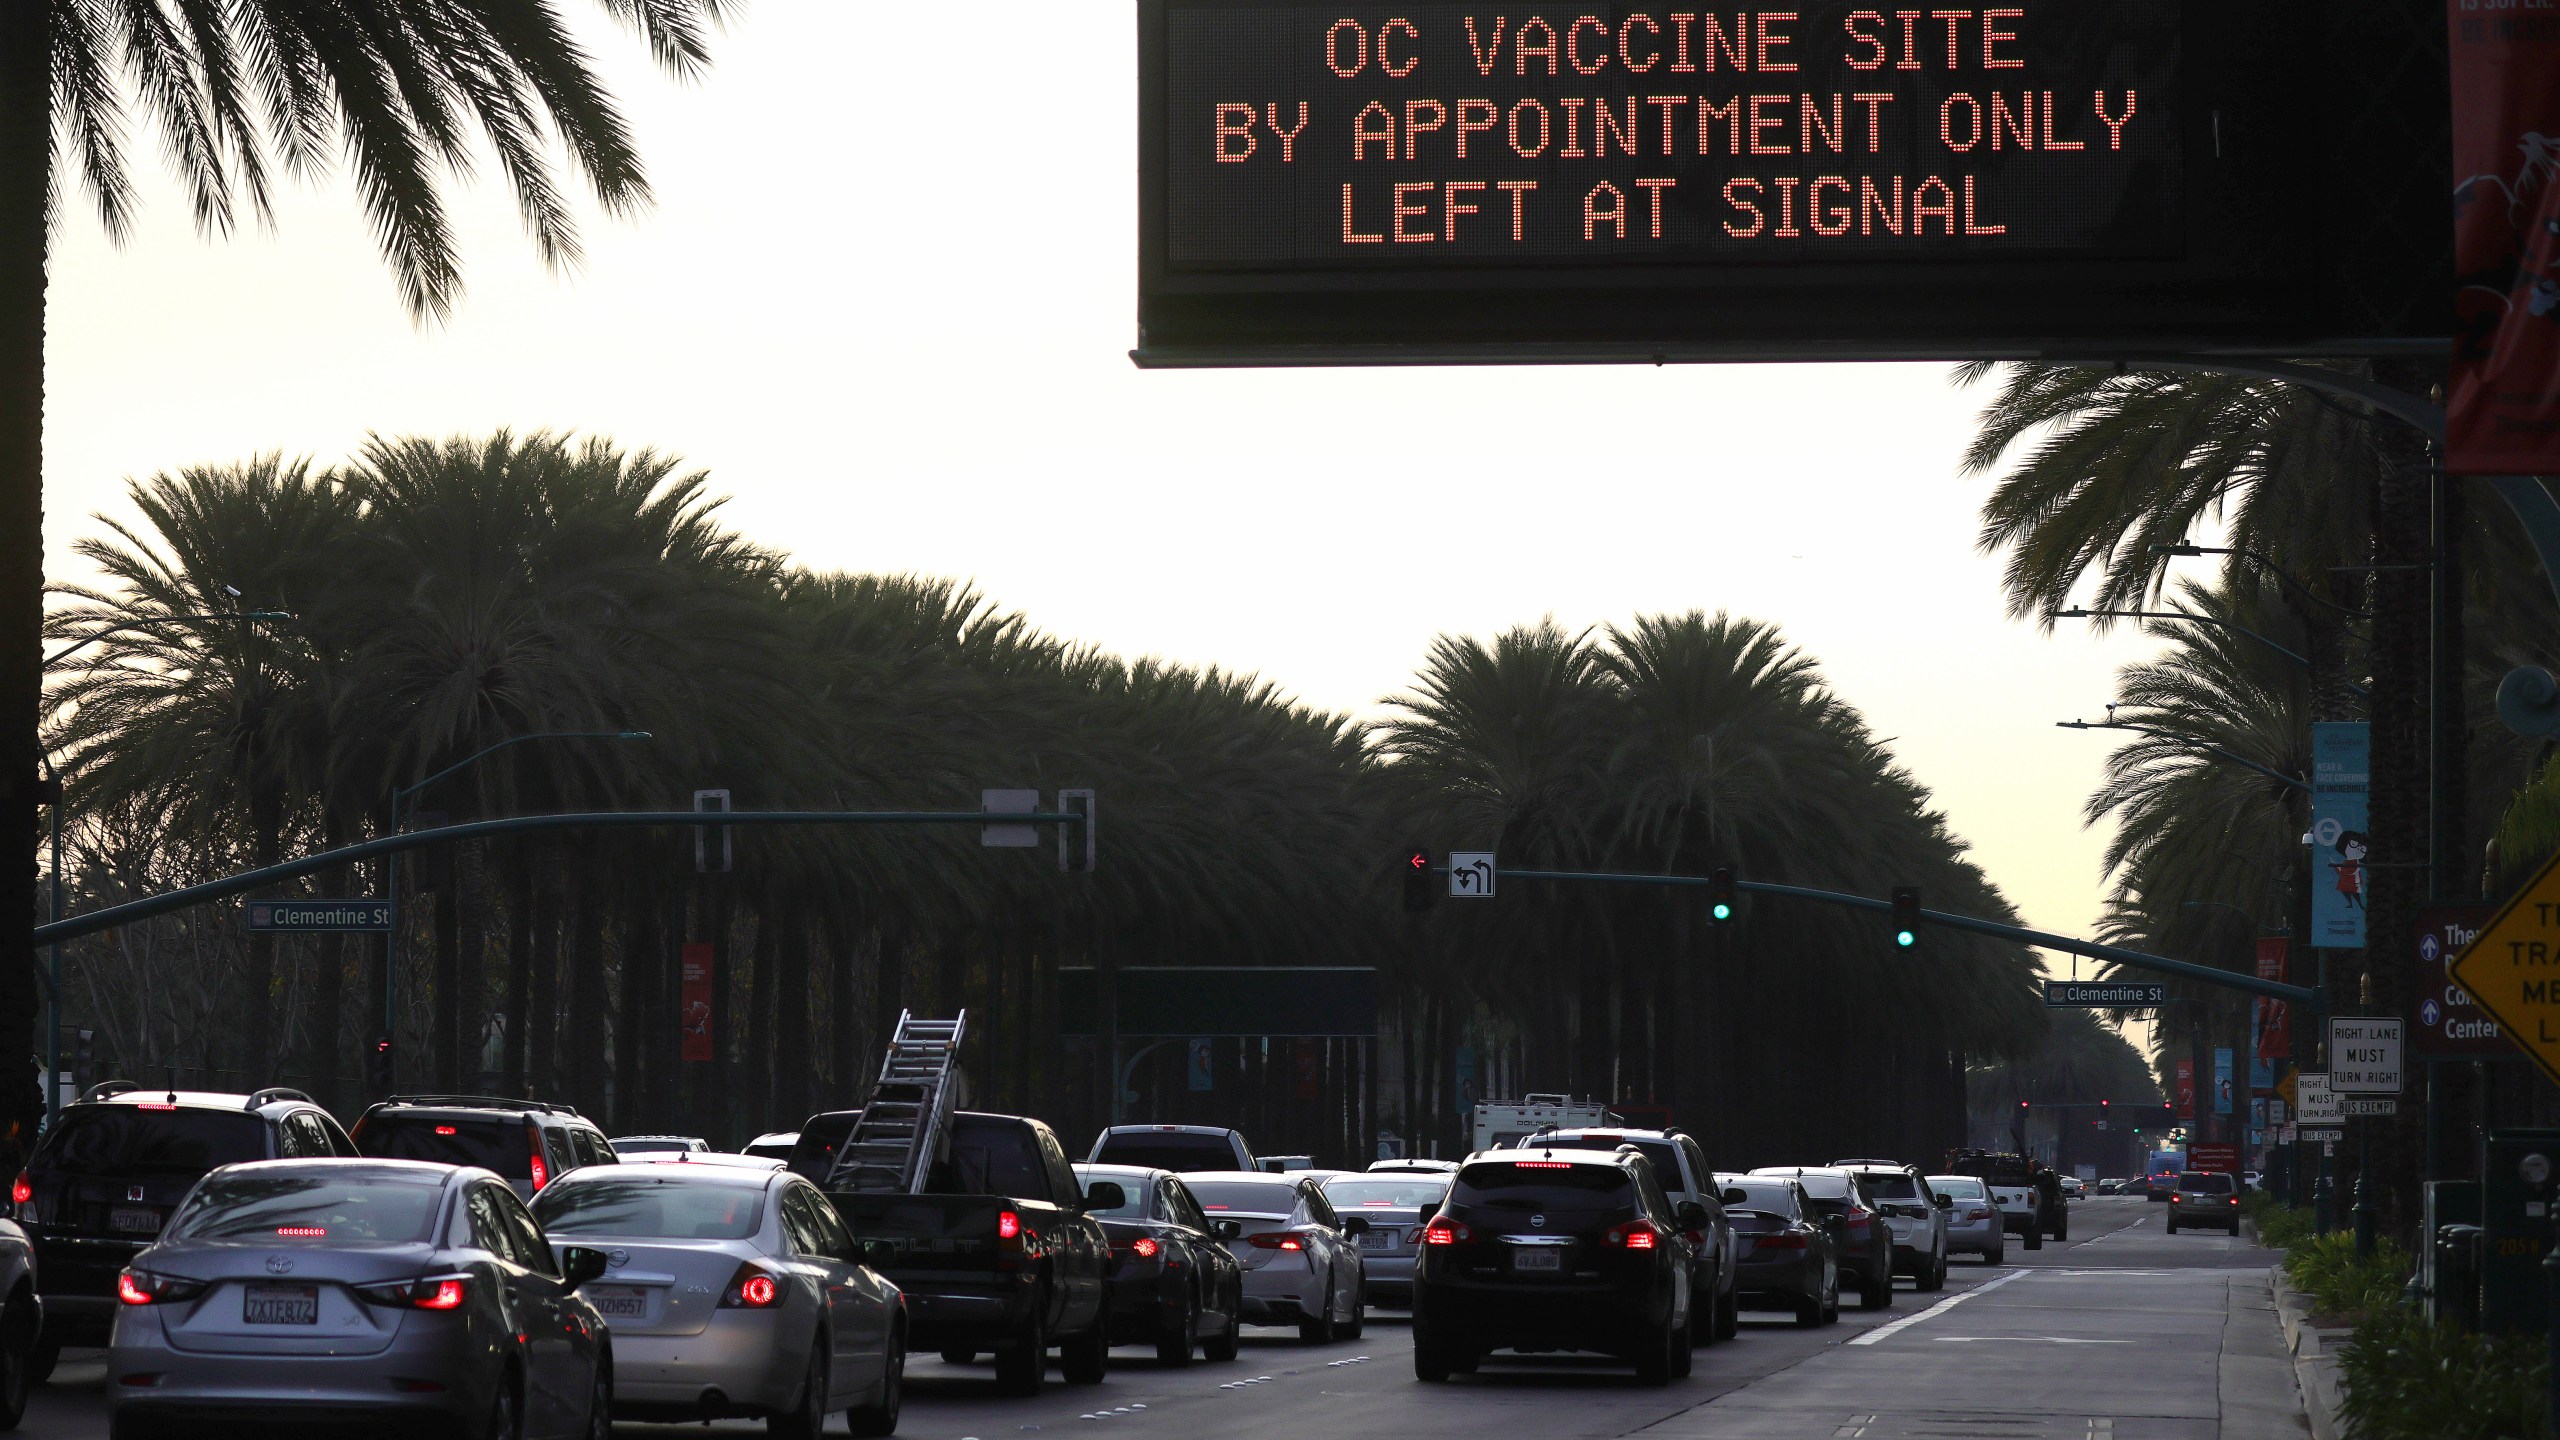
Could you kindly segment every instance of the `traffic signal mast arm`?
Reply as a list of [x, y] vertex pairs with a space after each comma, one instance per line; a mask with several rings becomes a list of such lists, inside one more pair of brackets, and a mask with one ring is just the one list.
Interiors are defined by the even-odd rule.
[[[2260, 996], [2292, 1001], [2325, 1013], [2325, 994], [2318, 990], [2104, 944], [1943, 911], [1921, 909], [1918, 915], [1927, 923], [2229, 988]], [[1502, 880], [1541, 880], [1708, 888], [1713, 882], [1710, 877], [1512, 869], [1506, 866], [1497, 871]], [[1890, 915], [1894, 907], [1890, 900], [1772, 882], [1737, 880], [1735, 886], [1745, 892], [1801, 899]]]

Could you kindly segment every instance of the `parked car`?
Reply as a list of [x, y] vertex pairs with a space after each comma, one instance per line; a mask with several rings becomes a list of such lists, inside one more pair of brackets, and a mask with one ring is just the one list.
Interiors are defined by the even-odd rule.
[[1894, 1272], [1912, 1277], [1918, 1291], [1942, 1290], [1946, 1279], [1948, 1250], [1947, 1209], [1918, 1168], [1889, 1161], [1861, 1160], [1836, 1162], [1856, 1175], [1861, 1188], [1882, 1215], [1889, 1231]]
[[1876, 1310], [1892, 1306], [1893, 1242], [1890, 1228], [1862, 1188], [1854, 1172], [1833, 1167], [1761, 1167], [1749, 1172], [1754, 1176], [1782, 1176], [1799, 1180], [1819, 1223], [1832, 1230], [1844, 1283], [1854, 1283], [1860, 1291], [1861, 1309]]
[[1682, 1228], [1700, 1217], [1675, 1213], [1650, 1164], [1634, 1151], [1554, 1150], [1480, 1152], [1461, 1168], [1439, 1213], [1430, 1220], [1415, 1280], [1414, 1363], [1417, 1379], [1434, 1383], [1476, 1369], [1484, 1355], [1497, 1349], [1572, 1350], [1632, 1361], [1640, 1382], [1657, 1385], [1687, 1374], [1692, 1366], [1691, 1268]]
[[1169, 1170], [1178, 1173], [1256, 1169], [1256, 1162], [1240, 1132], [1222, 1127], [1158, 1124], [1113, 1126], [1099, 1133], [1084, 1163]]
[[612, 1138], [609, 1143], [617, 1155], [627, 1157], [640, 1154], [682, 1152], [707, 1153], [711, 1148], [707, 1140], [697, 1137], [653, 1135]]
[[550, 1440], [606, 1434], [612, 1394], [612, 1333], [580, 1288], [607, 1271], [604, 1251], [572, 1245], [556, 1256], [539, 1224], [504, 1179], [482, 1168], [383, 1160], [287, 1159], [220, 1166], [195, 1185], [157, 1240], [120, 1272], [104, 1390], [114, 1440], [197, 1434], [206, 1424], [326, 1423], [341, 1433], [366, 1433], [404, 1417], [435, 1424], [440, 1433]]
[[742, 1147], [739, 1153], [752, 1156], [771, 1158], [788, 1162], [799, 1138], [798, 1131], [772, 1132], [755, 1137]]
[[1926, 1177], [1931, 1190], [1951, 1201], [1947, 1213], [1947, 1245], [1949, 1254], [1972, 1254], [1993, 1265], [2004, 1263], [2006, 1230], [1986, 1183], [1973, 1176], [1944, 1175]]
[[[1103, 1280], [1110, 1249], [1101, 1224], [1089, 1211], [1114, 1209], [1127, 1199], [1114, 1181], [1081, 1186], [1053, 1132], [1028, 1117], [963, 1111], [949, 1117], [946, 1154], [927, 1171], [924, 1194], [830, 1190], [828, 1196], [857, 1239], [883, 1241], [889, 1247], [878, 1267], [905, 1295], [910, 1346], [960, 1358], [994, 1352], [999, 1389], [1012, 1396], [1036, 1395], [1044, 1383], [1048, 1350], [1057, 1348], [1069, 1383], [1099, 1384], [1107, 1372], [1109, 1337]], [[801, 1130], [803, 1145], [811, 1140], [815, 1118]]]
[[2227, 1172], [2187, 1171], [2177, 1173], [2164, 1228], [2173, 1235], [2183, 1226], [2223, 1229], [2235, 1238], [2239, 1233], [2241, 1217], [2240, 1196], [2236, 1178]]
[[64, 1345], [104, 1346], [116, 1313], [117, 1276], [160, 1232], [172, 1211], [201, 1178], [223, 1164], [279, 1158], [353, 1157], [358, 1148], [328, 1112], [299, 1091], [273, 1087], [250, 1094], [141, 1089], [129, 1082], [109, 1080], [89, 1088], [79, 1102], [63, 1107], [12, 1186], [13, 1211], [34, 1249], [43, 1323], [27, 1367], [32, 1382], [48, 1378]]
[[1169, 1171], [1121, 1166], [1078, 1165], [1074, 1171], [1090, 1193], [1098, 1181], [1118, 1184], [1123, 1203], [1093, 1210], [1112, 1248], [1105, 1276], [1112, 1344], [1153, 1344], [1160, 1362], [1173, 1366], [1190, 1365], [1195, 1348], [1212, 1361], [1233, 1361], [1238, 1353], [1242, 1319], [1242, 1272], [1216, 1222], [1209, 1220], [1181, 1178]]
[[484, 1168], [502, 1177], [527, 1201], [552, 1181], [586, 1166], [618, 1163], [620, 1157], [599, 1129], [568, 1105], [554, 1102], [457, 1095], [394, 1096], [367, 1109], [350, 1132], [359, 1153], [368, 1158], [408, 1160]]
[[616, 1347], [611, 1411], [617, 1419], [681, 1422], [730, 1417], [763, 1418], [785, 1436], [816, 1437], [830, 1413], [844, 1408], [854, 1435], [888, 1435], [898, 1422], [905, 1359], [906, 1325], [902, 1294], [867, 1264], [873, 1254], [852, 1236], [817, 1187], [768, 1160], [747, 1166], [680, 1162], [711, 1158], [679, 1154], [662, 1161], [585, 1169], [546, 1188], [531, 1207], [562, 1259], [573, 1244], [605, 1251], [608, 1269], [583, 1291], [610, 1327]]
[[1361, 1216], [1340, 1217], [1324, 1195], [1321, 1181], [1306, 1173], [1275, 1175], [1251, 1170], [1187, 1174], [1184, 1181], [1209, 1220], [1235, 1222], [1237, 1233], [1225, 1241], [1242, 1272], [1241, 1314], [1246, 1324], [1298, 1327], [1301, 1339], [1312, 1344], [1361, 1337], [1365, 1322], [1365, 1269], [1359, 1243], [1370, 1226]]
[[1421, 1246], [1422, 1227], [1446, 1200], [1455, 1170], [1444, 1172], [1375, 1172], [1341, 1176], [1322, 1182], [1325, 1197], [1339, 1215], [1357, 1216], [1368, 1223], [1358, 1236], [1368, 1297], [1379, 1304], [1410, 1306], [1415, 1263]]
[[1824, 1226], [1799, 1181], [1784, 1176], [1717, 1175], [1725, 1208], [1738, 1240], [1737, 1291], [1740, 1303], [1750, 1308], [1791, 1309], [1802, 1327], [1836, 1323], [1839, 1313], [1839, 1272], [1835, 1234]]
[[1734, 1289], [1738, 1247], [1735, 1233], [1722, 1212], [1721, 1189], [1699, 1143], [1683, 1131], [1615, 1128], [1557, 1128], [1520, 1140], [1518, 1149], [1545, 1146], [1603, 1149], [1631, 1146], [1654, 1166], [1656, 1176], [1675, 1212], [1693, 1202], [1706, 1216], [1704, 1224], [1683, 1230], [1692, 1250], [1692, 1315], [1697, 1327], [1694, 1343], [1704, 1345], [1738, 1335], [1739, 1303]]

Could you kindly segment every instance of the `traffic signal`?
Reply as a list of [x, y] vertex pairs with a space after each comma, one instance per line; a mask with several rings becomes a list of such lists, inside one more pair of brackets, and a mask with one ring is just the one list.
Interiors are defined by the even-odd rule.
[[1403, 909], [1409, 913], [1421, 913], [1429, 910], [1435, 897], [1432, 855], [1427, 849], [1411, 849], [1403, 856]]
[[366, 1072], [370, 1094], [388, 1096], [394, 1089], [394, 1053], [392, 1037], [378, 1033], [370, 1042], [366, 1058]]
[[1712, 921], [1718, 923], [1730, 921], [1734, 916], [1737, 889], [1735, 868], [1730, 865], [1717, 865], [1711, 871], [1709, 887], [1709, 914]]
[[2102, 1098], [2099, 1102], [2100, 1111], [2099, 1124], [2101, 1129], [2107, 1128], [2111, 1112], [2109, 1101]]
[[1917, 933], [1921, 917], [1920, 890], [1916, 887], [1895, 887], [1891, 893], [1891, 913], [1895, 945], [1900, 948], [1910, 948], [1916, 945]]
[[1097, 867], [1096, 829], [1098, 820], [1096, 791], [1090, 788], [1062, 789], [1057, 792], [1060, 812], [1078, 816], [1076, 820], [1059, 824], [1060, 870], [1069, 872], [1090, 873]]

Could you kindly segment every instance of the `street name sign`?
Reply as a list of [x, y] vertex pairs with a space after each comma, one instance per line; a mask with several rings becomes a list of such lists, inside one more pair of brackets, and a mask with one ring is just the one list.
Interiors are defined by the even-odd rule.
[[2299, 1121], [2306, 1126], [2338, 1126], [2343, 1120], [2340, 1098], [2331, 1087], [2329, 1074], [2320, 1072], [2303, 1072], [2298, 1076], [2296, 1108]]
[[2343, 1118], [2375, 1118], [2396, 1116], [2398, 1112], [2398, 1101], [2396, 1097], [2376, 1097], [2340, 1096], [2339, 1108]]
[[2479, 903], [2422, 905], [2417, 912], [2417, 959], [2415, 1026], [2410, 1040], [2415, 1053], [2422, 1058], [2475, 1058], [2512, 1056], [2515, 1048], [2503, 1036], [2499, 1026], [2448, 973], [2453, 959], [2474, 942], [2496, 912], [2495, 906]]
[[2398, 1094], [2404, 1089], [2403, 1067], [2405, 1021], [2398, 1017], [2362, 1017], [2342, 1016], [2330, 1018], [2328, 1043], [2329, 1089], [2340, 1094]]
[[2508, 1037], [2556, 1081], [2560, 1081], [2560, 854], [2549, 863], [2482, 927], [2476, 938], [2457, 955], [2449, 969], [2450, 979], [2501, 1025]]
[[247, 929], [254, 932], [325, 933], [389, 932], [394, 926], [394, 908], [390, 901], [377, 899], [303, 900], [256, 899], [245, 902], [243, 909]]
[[[2261, 7], [2176, 0], [2017, 0], [2002, 9], [1889, 9], [1854, 0], [1807, 0], [1760, 11], [1630, 3], [1562, 9], [1410, 0], [1392, 6], [1331, 0], [1139, 0], [1139, 364], [1170, 365], [1937, 358], [2205, 352], [2294, 356], [2444, 334], [2442, 257], [2444, 162], [2437, 150], [2394, 151], [2413, 116], [2445, 112], [2444, 68], [2407, 65], [2405, 35], [2349, 25], [2283, 23]], [[2340, 205], [2357, 207], [2353, 240], [2338, 231]], [[2320, 146], [2282, 142], [2318, 124]]]
[[1455, 898], [1491, 898], [1495, 895], [1497, 872], [1495, 852], [1453, 852], [1449, 857], [1447, 874], [1450, 895]]
[[2165, 982], [2085, 982], [2048, 979], [2043, 982], [2047, 1007], [2146, 1008], [2167, 1004], [2167, 986]]

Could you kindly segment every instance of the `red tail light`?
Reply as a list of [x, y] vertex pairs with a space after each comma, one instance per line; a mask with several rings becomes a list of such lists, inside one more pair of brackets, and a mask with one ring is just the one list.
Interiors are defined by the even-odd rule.
[[539, 1128], [528, 1121], [526, 1128], [529, 1150], [529, 1160], [531, 1187], [536, 1193], [546, 1186], [550, 1178], [549, 1170], [542, 1153], [542, 1140]]
[[142, 1271], [127, 1269], [118, 1274], [117, 1297], [123, 1305], [140, 1306], [187, 1300], [203, 1293], [207, 1287], [206, 1282], [156, 1275]]
[[1256, 1248], [1295, 1252], [1303, 1249], [1300, 1239], [1291, 1232], [1280, 1231], [1257, 1234], [1246, 1237], [1247, 1243]]
[[33, 1189], [30, 1174], [22, 1170], [16, 1178], [11, 1188], [11, 1199], [14, 1204], [22, 1206], [29, 1204], [33, 1197]]
[[1651, 1221], [1639, 1219], [1619, 1226], [1609, 1231], [1606, 1238], [1609, 1244], [1633, 1251], [1649, 1251], [1657, 1248], [1658, 1238], [1656, 1229]]
[[155, 1302], [156, 1296], [138, 1284], [135, 1277], [128, 1271], [118, 1276], [118, 1298], [123, 1304], [135, 1306], [149, 1305]]
[[1420, 1243], [1432, 1246], [1444, 1246], [1467, 1242], [1472, 1239], [1471, 1231], [1462, 1223], [1443, 1217], [1433, 1219], [1421, 1233]]
[[734, 1275], [726, 1291], [717, 1303], [719, 1308], [740, 1308], [761, 1309], [775, 1306], [781, 1298], [778, 1284], [771, 1274], [749, 1262], [742, 1264]]
[[1567, 1169], [1571, 1168], [1570, 1162], [1538, 1161], [1513, 1161], [1515, 1168], [1556, 1169]]
[[1007, 1240], [1019, 1239], [1021, 1232], [1021, 1219], [1017, 1212], [1004, 1209], [997, 1218], [997, 1234], [1000, 1239]]
[[1151, 1237], [1140, 1237], [1129, 1248], [1132, 1253], [1141, 1259], [1154, 1259], [1159, 1253], [1162, 1247]]
[[1755, 1237], [1756, 1249], [1805, 1249], [1808, 1245], [1807, 1237], [1800, 1232], [1788, 1231], [1771, 1234], [1762, 1234]]
[[352, 1287], [359, 1296], [373, 1303], [442, 1312], [454, 1311], [463, 1307], [468, 1297], [469, 1282], [467, 1276], [450, 1275], [363, 1285]]
[[[466, 1280], [458, 1277], [448, 1277], [429, 1282], [421, 1282], [422, 1293], [415, 1296], [412, 1302], [417, 1308], [436, 1311], [448, 1311], [460, 1308], [466, 1297]], [[424, 1288], [431, 1283], [432, 1289]]]

